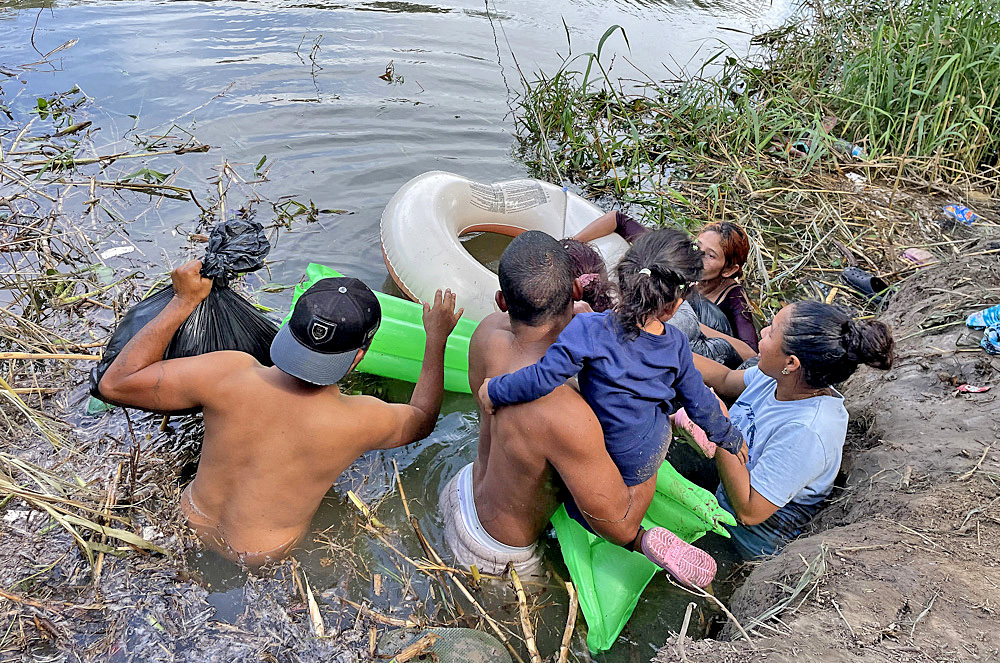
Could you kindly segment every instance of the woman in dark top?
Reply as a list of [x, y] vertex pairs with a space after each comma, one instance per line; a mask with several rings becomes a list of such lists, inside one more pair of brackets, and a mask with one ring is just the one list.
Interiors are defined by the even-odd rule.
[[[729, 222], [716, 222], [705, 227], [697, 238], [697, 242], [704, 255], [702, 279], [695, 288], [704, 298], [718, 306], [722, 310], [730, 324], [734, 337], [746, 343], [755, 353], [758, 349], [758, 335], [753, 323], [751, 309], [747, 295], [743, 287], [736, 279], [740, 276], [749, 252], [749, 241], [744, 231], [736, 224]], [[613, 211], [601, 216], [573, 237], [580, 242], [588, 242], [614, 232], [630, 242], [651, 230], [621, 212]]]
[[717, 222], [705, 226], [697, 237], [697, 242], [704, 255], [702, 276], [696, 288], [703, 297], [719, 306], [729, 320], [734, 336], [751, 346], [754, 350], [758, 351], [758, 337], [747, 295], [743, 287], [736, 279], [742, 275], [743, 266], [746, 262], [750, 246], [745, 232], [736, 224], [729, 222]]

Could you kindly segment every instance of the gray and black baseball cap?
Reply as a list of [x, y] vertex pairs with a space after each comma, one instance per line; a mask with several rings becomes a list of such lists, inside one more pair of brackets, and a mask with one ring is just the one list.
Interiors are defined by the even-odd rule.
[[359, 349], [369, 346], [380, 324], [381, 308], [375, 294], [360, 280], [347, 277], [321, 279], [298, 298], [288, 323], [282, 326], [271, 345], [270, 358], [279, 369], [306, 382], [318, 385], [331, 385], [341, 380], [349, 371]]

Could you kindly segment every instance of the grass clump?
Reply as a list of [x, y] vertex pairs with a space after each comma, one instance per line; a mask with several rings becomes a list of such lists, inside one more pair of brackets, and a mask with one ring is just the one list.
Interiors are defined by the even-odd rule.
[[[525, 86], [516, 118], [523, 157], [539, 176], [571, 181], [593, 196], [611, 197], [648, 222], [695, 227], [709, 221], [726, 220], [741, 223], [755, 241], [747, 279], [767, 309], [799, 296], [829, 298], [838, 270], [853, 263], [887, 277], [900, 273], [899, 252], [908, 247], [929, 247], [940, 254], [969, 247], [978, 237], [974, 230], [933, 222], [943, 203], [964, 202], [984, 213], [1000, 187], [997, 159], [1000, 131], [996, 105], [1000, 81], [1000, 6], [985, 0], [913, 3], [838, 0], [808, 7], [782, 27], [753, 37], [751, 56], [740, 57], [728, 49], [717, 52], [696, 72], [666, 80], [614, 78], [600, 51], [620, 27], [607, 30], [596, 52], [567, 59], [555, 73], [538, 72]], [[977, 227], [996, 230], [988, 220]]]

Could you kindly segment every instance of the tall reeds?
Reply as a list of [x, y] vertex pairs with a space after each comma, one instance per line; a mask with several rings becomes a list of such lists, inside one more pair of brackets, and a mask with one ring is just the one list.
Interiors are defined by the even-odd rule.
[[[648, 222], [696, 227], [708, 221], [729, 220], [743, 224], [755, 242], [747, 278], [766, 309], [794, 296], [827, 297], [836, 277], [823, 275], [855, 262], [883, 276], [897, 273], [901, 248], [923, 246], [962, 248], [975, 232], [933, 223], [944, 202], [967, 202], [971, 190], [994, 195], [1000, 193], [998, 97], [1000, 93], [1000, 5], [984, 0], [909, 2], [865, 0], [836, 0], [809, 6], [784, 26], [753, 37], [751, 55], [742, 58], [726, 48], [714, 54], [693, 74], [681, 74], [670, 80], [628, 80], [613, 76], [600, 52], [620, 28], [609, 28], [596, 51], [566, 60], [555, 73], [538, 72], [525, 86], [516, 118], [523, 158], [541, 176], [575, 183], [591, 196], [611, 198]], [[927, 194], [947, 195], [940, 202]]]

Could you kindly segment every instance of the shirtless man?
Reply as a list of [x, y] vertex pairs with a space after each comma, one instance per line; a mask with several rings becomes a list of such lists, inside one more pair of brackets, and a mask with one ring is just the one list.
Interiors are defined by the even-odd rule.
[[189, 358], [162, 360], [172, 336], [210, 291], [213, 282], [200, 276], [201, 262], [192, 260], [171, 273], [175, 295], [166, 308], [129, 342], [102, 378], [99, 388], [104, 398], [122, 404], [160, 412], [202, 407], [205, 427], [203, 449], [195, 478], [182, 495], [182, 510], [206, 546], [235, 561], [254, 566], [285, 557], [304, 536], [321, 501], [341, 472], [366, 451], [400, 446], [422, 439], [433, 431], [442, 400], [444, 343], [463, 312], [454, 310], [455, 295], [438, 291], [433, 306], [424, 305], [425, 351], [423, 366], [409, 405], [387, 404], [373, 397], [342, 395], [336, 384], [361, 360], [382, 320], [376, 296], [362, 282], [351, 278], [324, 279], [311, 287], [298, 300], [289, 323], [280, 330], [270, 349], [274, 367], [264, 367], [251, 356], [240, 352], [217, 352]]
[[[634, 549], [637, 545], [644, 509], [630, 509], [632, 502], [649, 505], [656, 479], [628, 489], [606, 450], [600, 424], [590, 408], [572, 387], [563, 386], [537, 401], [502, 408], [490, 416], [480, 409], [480, 437], [476, 462], [462, 469], [446, 486], [441, 495], [441, 506], [446, 526], [446, 538], [460, 563], [487, 573], [501, 573], [509, 561], [522, 576], [540, 571], [536, 541], [559, 504], [559, 486], [566, 487], [596, 533], [608, 540]], [[573, 278], [569, 258], [559, 242], [542, 232], [530, 231], [515, 238], [501, 257], [499, 271], [501, 290], [496, 294], [500, 311], [484, 318], [471, 338], [469, 357], [469, 382], [474, 394], [486, 378], [513, 371], [536, 362], [573, 317], [573, 298], [580, 298], [583, 289]]]

